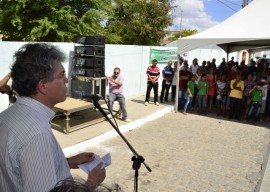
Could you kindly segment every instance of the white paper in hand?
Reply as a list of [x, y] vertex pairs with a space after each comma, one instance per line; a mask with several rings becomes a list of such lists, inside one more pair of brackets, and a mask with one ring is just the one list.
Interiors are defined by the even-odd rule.
[[94, 161], [86, 163], [79, 165], [77, 166], [81, 169], [86, 173], [89, 174], [101, 161], [103, 164], [102, 168], [106, 167], [111, 164], [111, 156], [109, 152], [108, 154], [107, 154], [101, 158], [98, 155], [94, 154], [95, 159], [94, 160]]

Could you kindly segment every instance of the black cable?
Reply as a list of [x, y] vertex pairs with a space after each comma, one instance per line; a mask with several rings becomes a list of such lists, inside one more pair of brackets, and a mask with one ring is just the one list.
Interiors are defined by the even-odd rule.
[[238, 4], [235, 3], [228, 0], [223, 0], [225, 1], [232, 4], [237, 6], [242, 7], [242, 5]]
[[237, 11], [225, 3], [220, 0], [216, 0], [221, 3], [235, 12], [237, 12]]

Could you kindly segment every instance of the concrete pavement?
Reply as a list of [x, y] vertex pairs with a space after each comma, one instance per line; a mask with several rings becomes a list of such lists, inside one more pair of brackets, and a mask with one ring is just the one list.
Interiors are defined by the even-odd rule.
[[[129, 117], [134, 122], [128, 123], [117, 120], [122, 131], [126, 131], [125, 135], [130, 135], [130, 130], [139, 127], [141, 128], [131, 133], [137, 134], [131, 141], [138, 137], [145, 140], [153, 140], [155, 148], [151, 150], [152, 145], [139, 150], [151, 156], [150, 163], [156, 162], [158, 158], [153, 154], [153, 150], [157, 153], [168, 153], [166, 158], [173, 159], [178, 159], [169, 167], [158, 167], [154, 164], [157, 174], [160, 172], [164, 174], [164, 170], [168, 170], [183, 182], [171, 188], [169, 184], [175, 185], [175, 178], [168, 179], [166, 184], [167, 191], [260, 191], [265, 192], [270, 190], [270, 171], [266, 167], [268, 160], [269, 152], [270, 130], [265, 127], [235, 122], [222, 118], [217, 119], [216, 115], [208, 116], [201, 116], [193, 114], [185, 116], [180, 113], [171, 113], [171, 106], [164, 104], [157, 106], [153, 104], [144, 107], [144, 96], [138, 98], [129, 100], [127, 102]], [[70, 155], [76, 152], [83, 151], [91, 147], [103, 151], [97, 146], [105, 140], [110, 143], [108, 147], [119, 145], [116, 141], [119, 138], [111, 132], [112, 126], [106, 121], [73, 132], [67, 135], [62, 132], [57, 130], [53, 130], [54, 134], [67, 155]], [[144, 191], [151, 191], [151, 186], [158, 191], [163, 191], [163, 186], [152, 183], [152, 186], [144, 182], [141, 184]], [[109, 183], [119, 179], [119, 183], [122, 183], [123, 175], [115, 176], [109, 176], [105, 179]], [[153, 180], [159, 175], [143, 173], [142, 180], [147, 181]], [[110, 172], [122, 171], [116, 161], [109, 169]], [[76, 120], [78, 121], [94, 116], [87, 113], [81, 113], [80, 118]], [[125, 156], [121, 156], [120, 152], [113, 154], [113, 159], [117, 159], [119, 156], [126, 158]], [[129, 192], [131, 187], [127, 184], [124, 188]], [[178, 172], [175, 172], [175, 167], [181, 162], [177, 168]], [[167, 150], [161, 150], [165, 145]]]

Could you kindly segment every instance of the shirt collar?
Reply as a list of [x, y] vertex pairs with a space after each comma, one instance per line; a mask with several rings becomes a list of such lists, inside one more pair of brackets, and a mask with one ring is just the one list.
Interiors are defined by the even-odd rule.
[[51, 109], [45, 105], [38, 101], [30, 97], [18, 97], [17, 101], [16, 102], [22, 105], [25, 105], [36, 111], [38, 113], [42, 113], [43, 118], [48, 120], [48, 122], [52, 122], [51, 121], [54, 117], [55, 116], [55, 112]]

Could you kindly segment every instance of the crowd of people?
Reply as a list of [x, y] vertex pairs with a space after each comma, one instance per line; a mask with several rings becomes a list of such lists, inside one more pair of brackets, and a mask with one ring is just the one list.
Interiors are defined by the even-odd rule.
[[194, 58], [191, 65], [188, 64], [188, 61], [180, 59], [179, 82], [177, 83], [177, 74], [175, 73], [177, 66], [177, 62], [173, 64], [170, 60], [165, 67], [160, 71], [157, 65], [158, 61], [154, 59], [151, 66], [149, 66], [147, 70], [148, 82], [145, 104], [148, 106], [151, 88], [154, 88], [154, 103], [158, 105], [158, 97], [157, 93], [159, 76], [163, 77], [161, 88], [160, 103], [166, 102], [170, 102], [168, 98], [170, 89], [171, 87], [171, 101], [175, 100], [175, 95], [176, 86], [179, 85], [178, 104], [178, 109], [185, 115], [196, 112], [203, 115], [214, 113], [219, 116], [227, 117], [230, 119], [255, 123], [259, 121], [267, 120], [270, 116], [270, 69], [269, 63], [264, 61], [263, 59], [256, 63], [252, 58], [247, 65], [244, 60], [239, 63], [234, 60], [233, 56], [227, 63], [225, 57], [220, 64], [216, 64], [216, 60], [215, 58], [210, 61], [202, 61], [200, 66], [197, 58]]

